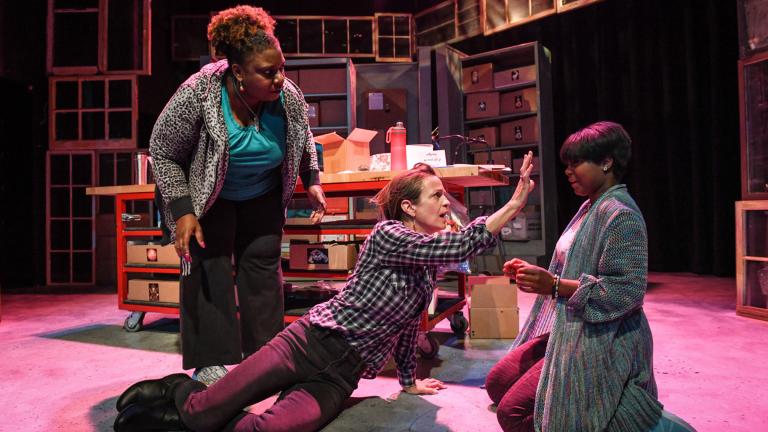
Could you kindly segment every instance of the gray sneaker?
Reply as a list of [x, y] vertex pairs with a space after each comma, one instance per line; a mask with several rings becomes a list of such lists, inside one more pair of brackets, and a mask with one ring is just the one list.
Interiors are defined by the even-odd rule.
[[224, 366], [207, 366], [209, 367], [197, 368], [192, 376], [192, 379], [201, 382], [207, 386], [211, 385], [220, 379], [229, 372]]

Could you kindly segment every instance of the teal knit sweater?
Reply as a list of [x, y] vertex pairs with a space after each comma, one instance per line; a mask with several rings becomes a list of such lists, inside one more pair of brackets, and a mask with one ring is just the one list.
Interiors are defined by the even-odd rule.
[[609, 189], [591, 206], [585, 201], [569, 225], [586, 213], [586, 217], [578, 229], [564, 262], [552, 262], [549, 269], [563, 268], [561, 278], [579, 280], [579, 286], [573, 296], [555, 301], [542, 295], [537, 298], [521, 333], [512, 346], [515, 347], [543, 333], [551, 332], [537, 392], [534, 417], [536, 431], [595, 431], [648, 432], [661, 418], [662, 404], [658, 401], [652, 363], [652, 335], [642, 307], [647, 281], [647, 236], [643, 216], [623, 184]]

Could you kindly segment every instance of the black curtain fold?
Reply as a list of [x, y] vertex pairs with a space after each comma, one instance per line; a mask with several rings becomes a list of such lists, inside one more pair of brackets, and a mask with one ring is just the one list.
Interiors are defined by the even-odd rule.
[[[633, 138], [633, 157], [625, 181], [644, 213], [649, 233], [649, 266], [652, 271], [673, 271], [732, 276], [735, 267], [734, 202], [739, 199], [740, 189], [737, 64], [738, 51], [736, 3], [713, 0], [667, 2], [656, 0], [607, 0], [600, 3], [540, 20], [487, 37], [480, 37], [457, 44], [460, 50], [472, 53], [538, 40], [551, 50], [553, 62], [553, 89], [556, 150], [570, 133], [597, 120], [612, 120], [623, 124]], [[560, 171], [558, 177], [558, 224], [562, 230], [583, 199], [575, 197]]]

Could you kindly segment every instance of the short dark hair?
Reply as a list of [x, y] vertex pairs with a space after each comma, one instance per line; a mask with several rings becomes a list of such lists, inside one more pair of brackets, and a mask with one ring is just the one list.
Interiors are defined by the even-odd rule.
[[590, 125], [570, 135], [565, 141], [560, 150], [560, 159], [565, 164], [577, 162], [588, 161], [598, 164], [602, 163], [606, 158], [613, 158], [612, 170], [617, 180], [621, 180], [626, 171], [631, 155], [631, 139], [625, 129], [618, 123], [607, 121], [601, 121]]
[[279, 41], [274, 35], [275, 20], [262, 8], [244, 5], [224, 10], [214, 16], [208, 26], [208, 37], [214, 50], [217, 55], [225, 55], [230, 64], [243, 64], [249, 54], [262, 52], [269, 48], [280, 49]]
[[401, 206], [402, 201], [408, 200], [416, 204], [418, 204], [423, 187], [423, 181], [428, 177], [437, 175], [435, 171], [430, 165], [423, 163], [416, 163], [413, 168], [397, 175], [381, 190], [370, 201], [379, 207], [379, 213], [383, 219], [405, 221], [411, 217], [404, 213]]

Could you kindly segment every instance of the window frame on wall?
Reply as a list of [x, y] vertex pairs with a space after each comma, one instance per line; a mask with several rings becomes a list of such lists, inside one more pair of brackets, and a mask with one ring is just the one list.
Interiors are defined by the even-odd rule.
[[[52, 75], [90, 75], [99, 73], [106, 74], [132, 74], [147, 75], [151, 74], [151, 0], [134, 0], [134, 5], [140, 5], [134, 11], [133, 34], [137, 36], [134, 42], [134, 68], [120, 68], [110, 69], [109, 60], [110, 31], [109, 26], [109, 6], [111, 2], [119, 2], [124, 0], [80, 0], [83, 7], [56, 7], [59, 0], [48, 0], [47, 29], [46, 72]], [[55, 37], [57, 18], [67, 15], [90, 15], [94, 14], [93, 20], [96, 27], [95, 54], [94, 64], [86, 64], [62, 66], [54, 64], [57, 50], [63, 42]]]
[[[591, 5], [603, 0], [575, 0], [564, 4], [565, 0], [552, 0], [552, 8], [550, 8], [524, 18], [513, 21], [510, 21], [509, 6], [510, 0], [480, 0], [480, 17], [484, 35], [489, 35], [545, 17], [554, 14], [567, 12], [579, 8]], [[488, 24], [488, 3], [492, 3], [498, 5], [503, 2], [504, 14], [504, 23], [493, 27]], [[529, 8], [529, 13], [532, 0], [528, 0]]]
[[[137, 147], [138, 92], [136, 75], [87, 75], [83, 76], [49, 76], [49, 144], [51, 150], [93, 149], [131, 149]], [[116, 113], [130, 113], [130, 138], [110, 138], [110, 115]], [[103, 137], [95, 139], [84, 139], [84, 128], [83, 117], [88, 113], [103, 113]], [[103, 82], [103, 106], [85, 107], [83, 86], [84, 82]], [[110, 83], [114, 81], [126, 81], [130, 87], [130, 106], [110, 104]], [[57, 86], [61, 83], [70, 83], [75, 82], [77, 87], [76, 106], [61, 107], [58, 102]], [[57, 114], [77, 114], [76, 136], [62, 139], [56, 138], [59, 130], [59, 119]]]
[[[465, 0], [470, 4], [462, 9], [460, 9], [460, 4], [461, 0], [446, 0], [421, 11], [413, 15], [414, 35], [414, 40], [417, 46], [421, 45], [434, 46], [449, 43], [454, 43], [483, 33], [483, 24], [480, 13], [480, 0]], [[421, 30], [418, 25], [420, 19], [438, 11], [449, 9], [453, 9], [450, 18], [431, 27]], [[444, 40], [441, 40], [434, 43], [423, 44], [419, 42], [420, 36], [432, 31], [451, 25], [452, 31], [452, 36]], [[464, 32], [461, 27], [470, 21], [461, 21], [461, 15], [466, 11], [475, 7], [477, 8], [477, 31], [473, 32]]]
[[603, 0], [574, 0], [568, 3], [564, 4], [566, 0], [556, 0], [557, 10], [558, 13], [562, 13], [565, 12], [593, 4]]
[[[280, 32], [279, 26], [282, 22], [291, 21], [296, 21], [296, 31], [295, 38], [297, 50], [295, 51], [288, 50], [283, 45], [283, 54], [287, 57], [309, 57], [313, 58], [324, 57], [341, 57], [364, 58], [373, 58], [376, 54], [375, 22], [373, 17], [367, 16], [324, 16], [302, 15], [276, 15], [272, 17], [277, 21], [277, 26], [276, 33]], [[351, 51], [350, 21], [370, 22], [371, 34], [371, 53], [356, 53]], [[326, 21], [346, 21], [346, 52], [327, 52], [325, 25]], [[301, 21], [320, 21], [321, 29], [321, 51], [301, 51]], [[284, 38], [281, 37], [282, 44]]]
[[[376, 62], [409, 62], [413, 60], [413, 43], [414, 27], [413, 14], [405, 13], [375, 13], [374, 18], [375, 29], [374, 36], [375, 41], [374, 44], [376, 51]], [[386, 34], [382, 35], [382, 30], [380, 27], [380, 18], [392, 17], [392, 35]], [[392, 52], [393, 56], [389, 57], [382, 56], [381, 39], [392, 39]], [[397, 33], [397, 18], [407, 18], [408, 24], [408, 34], [406, 35]], [[408, 56], [398, 56], [397, 47], [397, 41], [408, 39]]]

